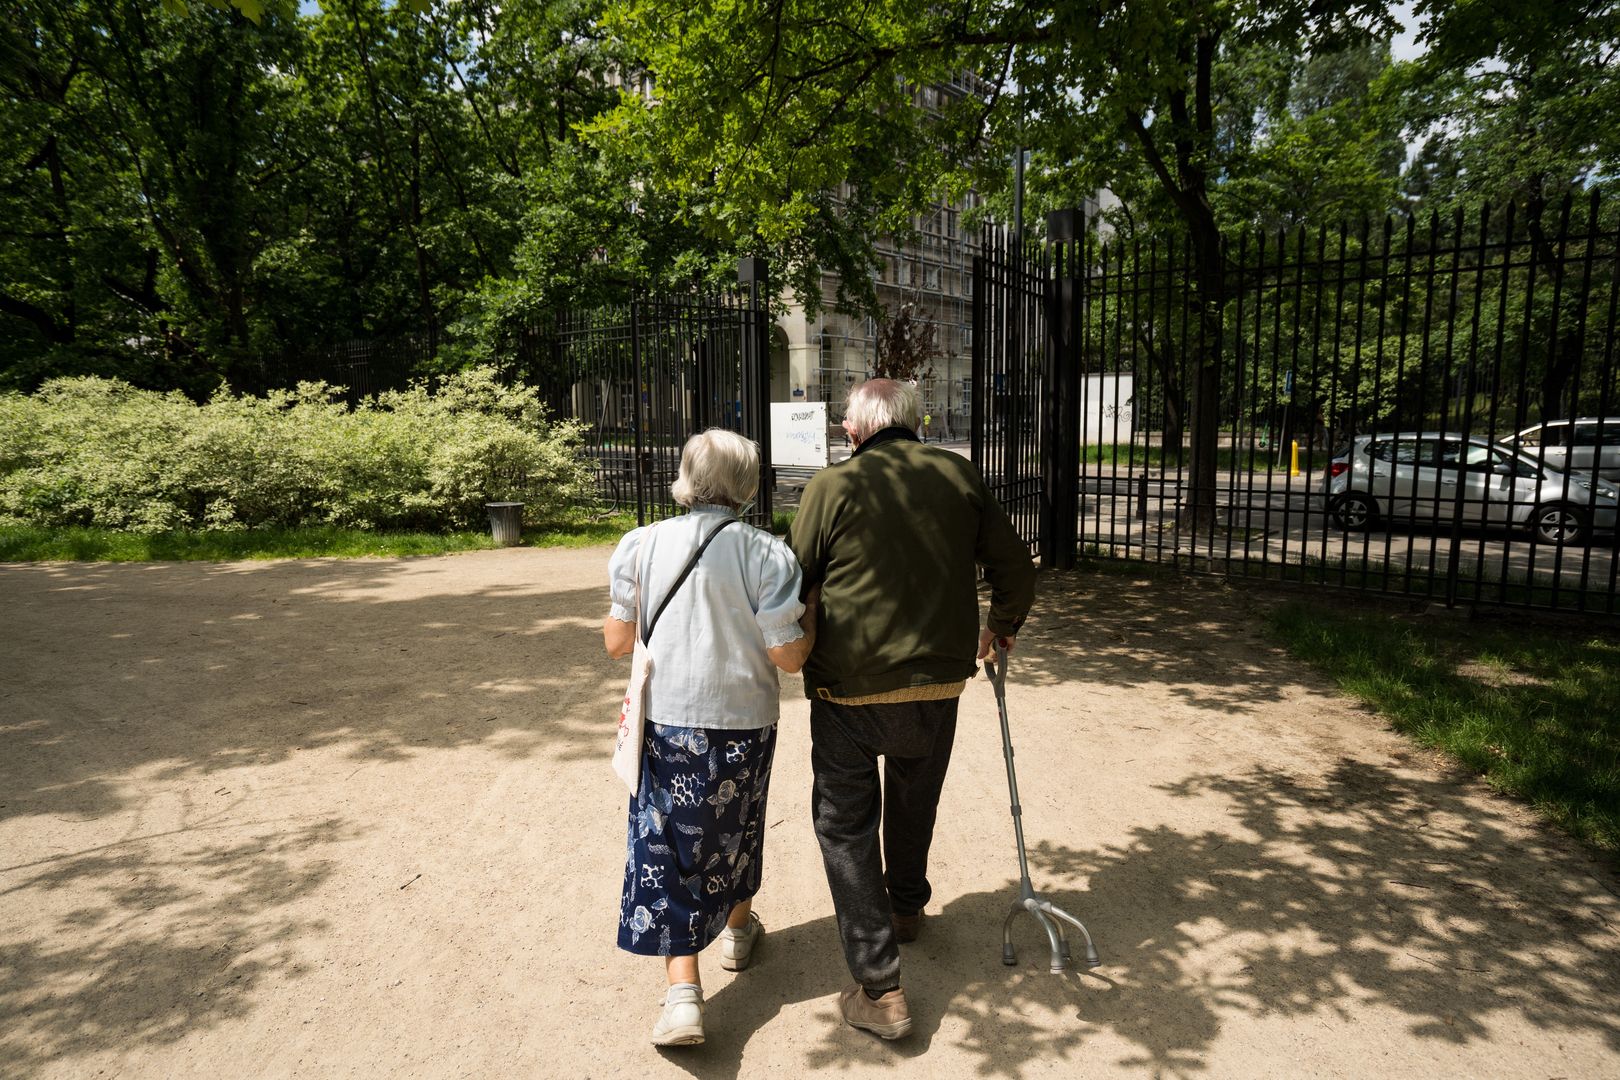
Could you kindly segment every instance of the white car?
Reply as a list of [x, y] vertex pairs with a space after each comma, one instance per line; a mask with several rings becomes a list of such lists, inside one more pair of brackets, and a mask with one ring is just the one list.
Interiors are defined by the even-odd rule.
[[1381, 520], [1448, 522], [1459, 519], [1468, 524], [1527, 527], [1541, 543], [1583, 544], [1595, 530], [1614, 530], [1620, 498], [1614, 485], [1584, 474], [1563, 472], [1523, 451], [1480, 437], [1429, 431], [1357, 436], [1348, 448], [1333, 458], [1325, 475], [1328, 515], [1339, 528], [1349, 531], [1365, 530]]
[[1535, 425], [1518, 433], [1513, 440], [1515, 446], [1534, 458], [1563, 471], [1587, 473], [1596, 472], [1600, 478], [1610, 481], [1620, 480], [1620, 417], [1586, 418], [1554, 420]]

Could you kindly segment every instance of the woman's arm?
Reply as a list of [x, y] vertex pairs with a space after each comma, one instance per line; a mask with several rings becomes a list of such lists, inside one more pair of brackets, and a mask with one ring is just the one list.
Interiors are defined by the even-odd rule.
[[605, 618], [603, 626], [603, 637], [606, 650], [610, 658], [617, 659], [630, 654], [634, 648], [637, 624], [616, 619], [611, 615]]
[[782, 670], [791, 673], [799, 672], [813, 650], [816, 634], [817, 613], [819, 605], [820, 587], [816, 586], [805, 599], [805, 610], [798, 621], [804, 636], [781, 646], [767, 649], [768, 656], [775, 665]]
[[647, 528], [639, 528], [629, 532], [622, 538], [609, 562], [610, 609], [603, 625], [603, 637], [605, 649], [611, 658], [617, 659], [630, 654], [633, 650], [637, 628], [636, 620], [640, 597], [637, 564], [641, 554], [641, 545], [648, 532]]

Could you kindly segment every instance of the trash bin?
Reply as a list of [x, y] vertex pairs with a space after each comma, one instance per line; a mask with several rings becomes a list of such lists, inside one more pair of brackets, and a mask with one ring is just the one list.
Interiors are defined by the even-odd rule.
[[520, 543], [522, 513], [524, 502], [492, 502], [485, 504], [490, 520], [493, 538], [499, 546], [515, 546]]

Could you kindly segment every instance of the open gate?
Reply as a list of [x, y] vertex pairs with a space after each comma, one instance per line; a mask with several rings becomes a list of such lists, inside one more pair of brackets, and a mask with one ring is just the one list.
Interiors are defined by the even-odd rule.
[[1049, 216], [1047, 244], [1035, 248], [997, 228], [986, 229], [973, 264], [973, 299], [971, 455], [1021, 537], [1040, 555], [1043, 567], [1072, 568], [1077, 545], [1080, 365], [1075, 346], [1079, 296], [1075, 287], [1077, 215], [1069, 210]]
[[515, 377], [537, 387], [554, 415], [575, 418], [586, 426], [586, 451], [594, 463], [598, 487], [608, 505], [635, 509], [639, 525], [682, 512], [669, 495], [686, 438], [712, 426], [736, 431], [761, 445], [759, 497], [744, 519], [767, 528], [771, 522], [774, 479], [770, 464], [768, 321], [763, 299], [766, 269], [762, 259], [743, 259], [739, 269], [739, 292], [641, 297], [626, 304], [561, 313], [529, 329], [518, 342]]

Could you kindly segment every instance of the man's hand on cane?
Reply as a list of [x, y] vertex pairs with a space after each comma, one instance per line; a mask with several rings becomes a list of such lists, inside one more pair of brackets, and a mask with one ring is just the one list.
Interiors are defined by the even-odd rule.
[[977, 659], [981, 661], [985, 660], [990, 654], [992, 647], [999, 642], [1000, 646], [1008, 653], [1012, 652], [1016, 643], [1016, 635], [1010, 636], [997, 635], [987, 627], [981, 631]]

